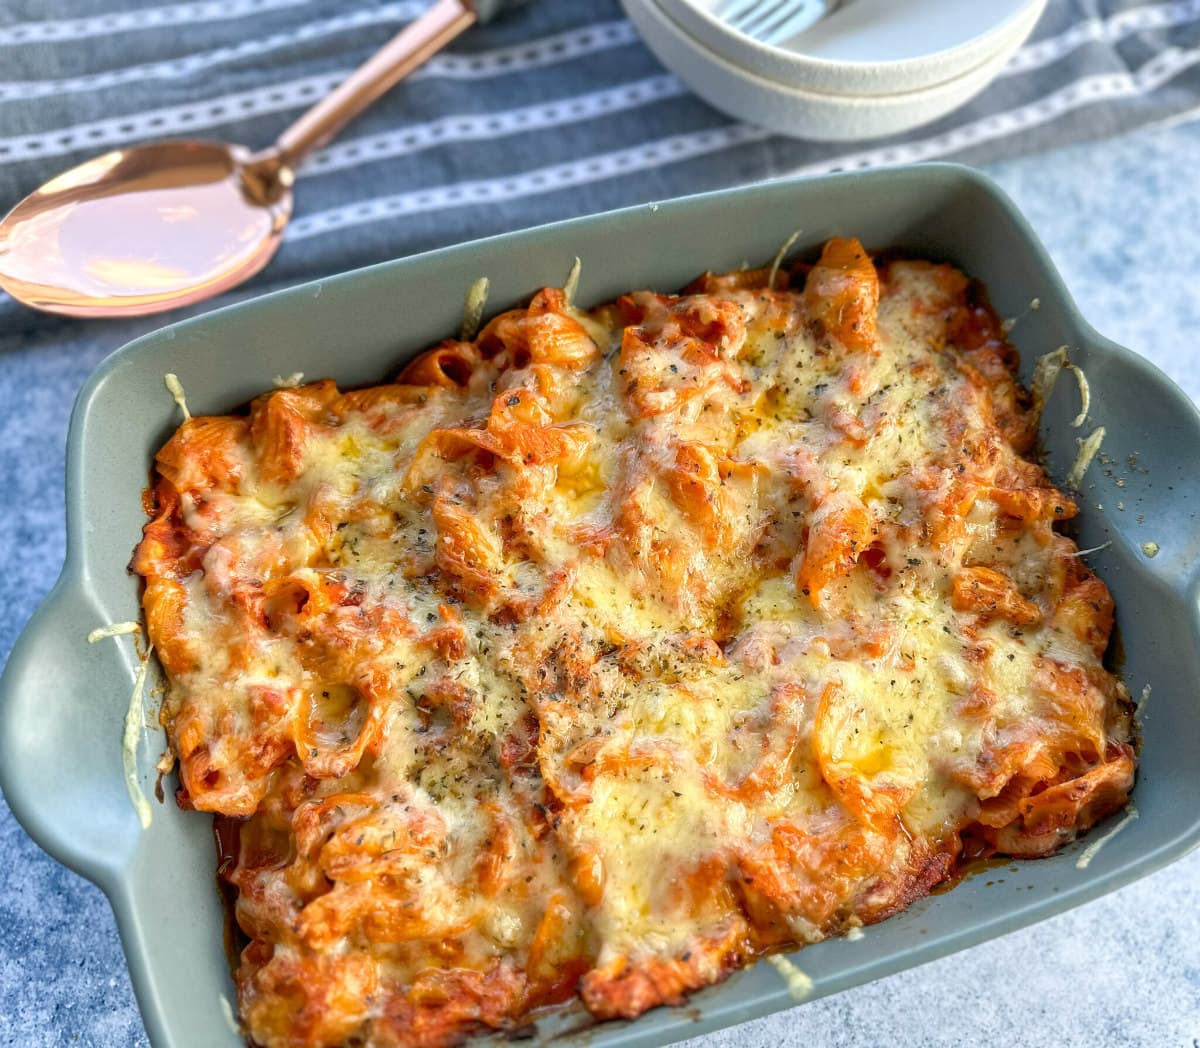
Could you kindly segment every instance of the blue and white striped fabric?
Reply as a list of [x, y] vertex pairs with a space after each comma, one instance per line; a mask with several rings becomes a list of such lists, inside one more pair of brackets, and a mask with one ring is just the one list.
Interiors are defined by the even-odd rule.
[[[1053, 0], [1034, 36], [986, 93], [950, 117], [897, 139], [852, 146], [789, 141], [724, 116], [697, 99], [646, 50], [615, 0], [537, 0], [469, 33], [391, 94], [300, 170], [295, 217], [280, 254], [256, 284], [264, 288], [570, 215], [780, 175], [948, 157], [980, 161], [1111, 133], [1189, 112], [1200, 106], [1200, 0]], [[5, 210], [57, 171], [124, 143], [172, 137], [208, 137], [261, 147], [427, 5], [421, 0], [186, 0], [177, 4], [122, 0], [9, 0], [0, 7], [0, 210]], [[51, 322], [0, 296], [0, 333], [31, 333]]]

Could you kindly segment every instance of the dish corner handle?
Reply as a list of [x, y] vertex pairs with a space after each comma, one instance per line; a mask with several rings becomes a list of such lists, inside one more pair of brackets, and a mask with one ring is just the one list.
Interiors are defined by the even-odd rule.
[[[122, 702], [111, 694], [113, 652], [87, 642], [87, 633], [97, 625], [98, 614], [78, 581], [65, 572], [22, 631], [0, 678], [0, 785], [13, 814], [38, 845], [61, 862], [103, 887], [136, 846], [138, 821], [123, 788], [121, 748]], [[95, 705], [103, 704], [103, 713], [97, 718]]]

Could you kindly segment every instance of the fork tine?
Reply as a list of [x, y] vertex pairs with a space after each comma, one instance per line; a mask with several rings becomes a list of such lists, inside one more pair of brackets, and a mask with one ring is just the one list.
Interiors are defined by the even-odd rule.
[[737, 28], [737, 24], [744, 18], [754, 13], [755, 9], [760, 6], [763, 0], [725, 0], [727, 1], [714, 11], [718, 17]]
[[803, 31], [821, 19], [830, 6], [820, 0], [802, 0], [799, 10], [778, 12], [772, 23], [761, 25], [757, 31], [759, 39], [768, 44], [778, 44]]
[[778, 44], [803, 31], [837, 6], [837, 0], [725, 0], [713, 12], [736, 30], [768, 44]]
[[787, 11], [793, 0], [760, 0], [754, 12], [744, 18], [738, 28], [743, 32], [756, 38], [760, 37], [763, 27], [781, 15], [786, 15]]

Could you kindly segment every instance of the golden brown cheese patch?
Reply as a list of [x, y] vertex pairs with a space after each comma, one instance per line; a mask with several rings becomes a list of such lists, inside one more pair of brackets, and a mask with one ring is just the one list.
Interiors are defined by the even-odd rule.
[[996, 318], [957, 270], [914, 260], [875, 265], [857, 241], [831, 241], [815, 266], [767, 288], [767, 270], [704, 277], [680, 297], [638, 292], [583, 314], [552, 288], [491, 321], [473, 342], [447, 341], [408, 365], [396, 384], [343, 394], [328, 380], [262, 395], [244, 417], [189, 419], [159, 454], [152, 515], [133, 565], [146, 579], [145, 622], [172, 684], [163, 714], [180, 767], [180, 803], [232, 819], [237, 920], [249, 940], [237, 972], [240, 1018], [260, 1045], [450, 1045], [481, 1029], [517, 1029], [536, 1007], [577, 998], [597, 1017], [633, 1016], [718, 980], [761, 953], [884, 919], [950, 876], [964, 854], [1046, 855], [1125, 802], [1134, 772], [1126, 691], [1101, 663], [1113, 621], [1110, 595], [1055, 527], [1076, 508], [1028, 458], [1035, 426]]

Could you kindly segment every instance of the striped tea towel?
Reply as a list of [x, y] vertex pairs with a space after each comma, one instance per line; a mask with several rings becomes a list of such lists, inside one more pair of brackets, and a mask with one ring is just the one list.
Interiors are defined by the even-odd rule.
[[[294, 218], [280, 253], [256, 285], [274, 286], [554, 219], [770, 177], [950, 157], [977, 162], [1110, 134], [1144, 123], [1189, 114], [1200, 108], [1200, 0], [1053, 0], [1031, 39], [984, 94], [937, 124], [858, 146], [783, 139], [721, 114], [696, 98], [649, 54], [615, 0], [532, 0], [527, 6], [468, 33], [394, 91], [300, 169]], [[0, 7], [0, 210], [5, 210], [55, 173], [109, 148], [156, 138], [207, 137], [261, 147], [427, 5], [427, 0], [194, 0], [166, 4], [125, 0], [9, 0]], [[26, 310], [0, 294], [0, 335], [32, 332], [63, 323]]]

